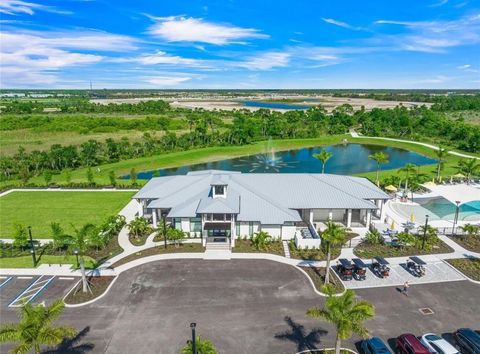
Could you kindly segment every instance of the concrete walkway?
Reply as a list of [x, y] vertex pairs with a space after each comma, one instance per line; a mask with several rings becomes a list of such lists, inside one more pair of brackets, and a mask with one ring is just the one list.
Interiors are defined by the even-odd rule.
[[[354, 138], [379, 139], [378, 140], [394, 141], [396, 142], [409, 143], [414, 144], [422, 146], [427, 147], [434, 150], [439, 150], [439, 147], [431, 144], [414, 141], [408, 140], [397, 139], [393, 138], [379, 137], [363, 136], [358, 134], [355, 130], [351, 129], [350, 130], [350, 135]], [[479, 159], [480, 161], [480, 157], [478, 157], [454, 151], [447, 151], [447, 153], [456, 156], [466, 158], [475, 159]]]

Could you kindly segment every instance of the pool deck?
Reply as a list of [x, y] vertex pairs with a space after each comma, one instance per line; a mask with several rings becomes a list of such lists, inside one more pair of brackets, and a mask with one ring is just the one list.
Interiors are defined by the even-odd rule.
[[440, 196], [449, 201], [455, 205], [457, 201], [460, 202], [460, 205], [474, 201], [480, 201], [480, 184], [461, 184], [445, 185], [441, 184], [437, 185], [429, 184], [425, 187], [431, 191], [431, 193], [424, 195], [418, 195], [418, 197]]

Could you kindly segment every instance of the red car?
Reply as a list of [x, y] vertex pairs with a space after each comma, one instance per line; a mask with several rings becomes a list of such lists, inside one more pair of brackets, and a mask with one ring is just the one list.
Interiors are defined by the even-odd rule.
[[401, 334], [397, 339], [396, 344], [397, 348], [397, 352], [403, 354], [430, 354], [429, 350], [425, 347], [415, 335], [411, 334]]

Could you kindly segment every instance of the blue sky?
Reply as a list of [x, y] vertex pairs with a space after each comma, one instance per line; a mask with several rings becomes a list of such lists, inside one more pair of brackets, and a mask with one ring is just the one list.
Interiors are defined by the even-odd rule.
[[211, 1], [189, 0], [139, 0], [135, 1], [79, 0], [50, 1], [46, 0], [0, 0], [1, 49], [1, 68], [0, 83], [2, 88], [88, 88], [90, 79], [96, 89], [105, 88], [236, 88], [240, 89], [277, 88], [480, 88], [480, 1], [464, 0], [383, 1], [247, 0], [219, 0]]

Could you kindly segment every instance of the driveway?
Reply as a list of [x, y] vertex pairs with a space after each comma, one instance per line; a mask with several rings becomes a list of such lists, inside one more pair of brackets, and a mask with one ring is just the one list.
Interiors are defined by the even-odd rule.
[[[172, 260], [155, 262], [137, 267], [121, 274], [106, 296], [89, 306], [67, 309], [60, 322], [73, 325], [82, 332], [76, 341], [64, 345], [61, 352], [74, 352], [70, 349], [80, 346], [90, 353], [177, 353], [190, 337], [189, 323], [196, 322], [199, 336], [213, 340], [220, 353], [293, 353], [311, 347], [333, 346], [334, 334], [329, 325], [306, 317], [305, 312], [309, 307], [323, 304], [323, 298], [314, 293], [310, 283], [300, 271], [291, 266], [266, 260], [242, 260], [220, 261], [190, 260]], [[427, 331], [448, 332], [462, 326], [480, 326], [480, 316], [477, 311], [480, 286], [464, 281], [412, 286], [409, 298], [402, 295], [393, 287], [358, 290], [359, 296], [374, 303], [377, 309], [377, 317], [368, 323], [371, 333], [388, 339], [406, 331], [422, 334]], [[15, 310], [5, 306], [0, 309], [1, 323], [16, 321]], [[435, 313], [429, 316], [420, 315], [419, 307], [431, 307]], [[355, 338], [344, 344], [354, 349]]]

